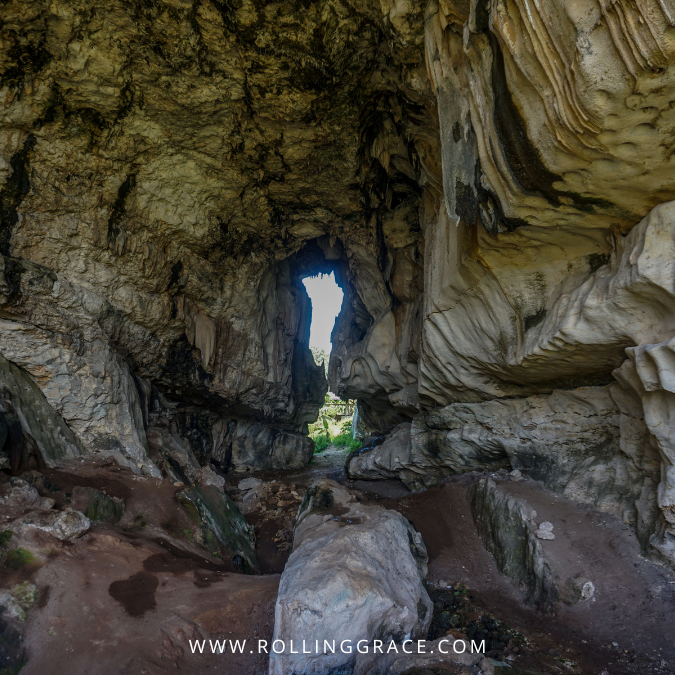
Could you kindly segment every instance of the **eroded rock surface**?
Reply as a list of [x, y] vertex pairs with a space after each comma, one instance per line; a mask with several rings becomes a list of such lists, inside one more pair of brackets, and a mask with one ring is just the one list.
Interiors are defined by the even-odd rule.
[[[621, 513], [665, 560], [675, 562], [675, 483], [670, 343], [675, 337], [675, 184], [671, 154], [675, 111], [675, 6], [671, 0], [550, 2], [454, 0], [403, 1], [113, 0], [104, 7], [92, 0], [10, 0], [0, 8], [0, 354], [34, 406], [13, 398], [24, 439], [0, 464], [16, 472], [91, 452], [105, 453], [139, 473], [192, 482], [202, 466], [221, 472], [306, 466], [313, 452], [306, 425], [315, 419], [329, 383], [308, 350], [311, 309], [301, 278], [333, 270], [346, 295], [333, 335], [329, 385], [339, 395], [357, 399], [360, 430], [385, 433], [412, 423], [409, 458], [399, 438], [380, 459], [355, 458], [364, 474], [399, 475], [421, 487], [452, 471], [509, 464], [559, 490]], [[558, 420], [569, 446], [555, 448], [546, 439], [547, 416]], [[469, 439], [475, 414], [490, 451]], [[598, 423], [595, 434], [579, 411], [589, 404]], [[529, 433], [526, 406], [545, 431]], [[522, 438], [529, 460], [509, 439]], [[10, 426], [1, 422], [0, 435], [6, 445]], [[189, 447], [195, 462], [179, 462]]]
[[[362, 506], [348, 491], [332, 481], [320, 481], [308, 489], [298, 513], [293, 540], [293, 550], [281, 578], [276, 608], [274, 639], [298, 645], [304, 640], [334, 641], [339, 634], [342, 640], [351, 640], [354, 647], [359, 640], [400, 641], [425, 637], [431, 620], [432, 604], [423, 585], [426, 575], [427, 554], [420, 534], [397, 512], [374, 506]], [[335, 653], [305, 655], [275, 654], [270, 657], [270, 675], [288, 675], [301, 672], [308, 675], [353, 670], [356, 654], [355, 648], [353, 654]]]
[[398, 427], [382, 444], [352, 457], [347, 469], [353, 478], [383, 479], [393, 477], [400, 478], [414, 491], [439, 483], [446, 476], [473, 471], [514, 469], [544, 483], [548, 487], [572, 499], [616, 514], [635, 527], [644, 545], [661, 526], [662, 518], [657, 510], [656, 499], [660, 476], [660, 458], [650, 439], [638, 398], [614, 383], [606, 387], [587, 387], [568, 391], [556, 390], [552, 394], [481, 403], [455, 404], [418, 416], [407, 433], [406, 426]]

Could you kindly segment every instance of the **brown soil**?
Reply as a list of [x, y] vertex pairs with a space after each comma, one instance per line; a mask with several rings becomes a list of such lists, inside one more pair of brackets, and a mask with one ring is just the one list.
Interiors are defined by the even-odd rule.
[[[50, 588], [44, 608], [32, 612], [24, 637], [29, 660], [22, 673], [29, 675], [62, 675], [66, 673], [113, 675], [131, 675], [169, 673], [225, 673], [255, 675], [266, 673], [267, 665], [264, 654], [233, 654], [229, 648], [222, 654], [210, 654], [208, 640], [271, 640], [278, 576], [245, 576], [227, 572], [217, 573], [202, 569], [189, 559], [173, 560], [159, 546], [148, 541], [131, 540], [95, 527], [92, 533], [74, 544], [69, 556], [61, 556], [38, 571], [33, 581], [42, 589]], [[191, 654], [189, 640], [207, 640], [205, 654]]]
[[464, 476], [451, 479], [425, 492], [397, 499], [364, 492], [364, 499], [398, 510], [412, 521], [422, 534], [430, 557], [428, 579], [438, 587], [438, 581], [468, 586], [468, 598], [479, 613], [484, 611], [525, 635], [529, 644], [518, 653], [505, 653], [504, 657], [513, 656], [512, 665], [544, 673], [574, 672], [586, 675], [599, 675], [604, 669], [610, 675], [658, 673], [668, 675], [675, 673], [675, 652], [672, 635], [675, 624], [675, 576], [663, 568], [642, 558], [635, 535], [617, 519], [553, 495], [533, 481], [500, 481], [500, 486], [531, 504], [538, 513], [537, 523], [547, 519], [555, 525], [556, 540], [542, 542], [547, 558], [563, 578], [582, 569], [597, 587], [593, 600], [572, 606], [561, 604], [555, 616], [543, 615], [525, 602], [525, 593], [500, 573], [493, 558], [484, 547], [473, 523], [466, 490], [476, 476]]
[[534, 481], [513, 482], [494, 476], [502, 488], [530, 503], [538, 513], [537, 522], [548, 520], [555, 525], [556, 540], [542, 542], [547, 558], [563, 580], [580, 573], [592, 580], [597, 588], [593, 600], [570, 607], [561, 603], [555, 615], [544, 615], [525, 601], [526, 594], [500, 573], [492, 556], [485, 548], [473, 523], [467, 492], [476, 475], [458, 476], [422, 493], [412, 494], [399, 480], [347, 482], [343, 471], [311, 468], [306, 471], [260, 475], [266, 479], [293, 485], [299, 493], [316, 479], [327, 476], [349, 486], [362, 500], [398, 510], [409, 519], [422, 534], [429, 554], [429, 590], [437, 589], [440, 581], [469, 588], [467, 598], [473, 615], [490, 616], [504, 622], [525, 637], [524, 644], [500, 654], [513, 666], [537, 673], [551, 674], [564, 672], [588, 675], [600, 675], [604, 670], [609, 675], [673, 675], [675, 671], [675, 645], [672, 638], [672, 627], [675, 623], [675, 575], [662, 567], [642, 558], [634, 533], [616, 518], [556, 496]]
[[[29, 661], [22, 672], [28, 675], [94, 674], [98, 675], [223, 672], [229, 675], [261, 675], [267, 671], [267, 656], [256, 652], [256, 639], [271, 640], [279, 575], [290, 553], [290, 537], [299, 502], [310, 483], [327, 475], [346, 483], [342, 469], [315, 467], [302, 471], [258, 475], [267, 482], [277, 481], [259, 508], [246, 518], [257, 527], [258, 551], [264, 575], [241, 576], [196, 543], [190, 529], [193, 525], [175, 498], [176, 489], [170, 482], [138, 477], [109, 463], [76, 463], [64, 470], [43, 472], [65, 504], [76, 485], [94, 487], [125, 499], [127, 511], [118, 526], [97, 525], [81, 539], [56, 547], [44, 566], [2, 572], [2, 588], [30, 577], [41, 590], [40, 606], [30, 610], [23, 636]], [[409, 518], [423, 535], [429, 554], [429, 587], [433, 597], [440, 596], [439, 581], [468, 590], [462, 600], [467, 622], [494, 616], [524, 638], [512, 641], [500, 654], [516, 668], [544, 674], [611, 675], [671, 675], [675, 673], [672, 628], [675, 623], [675, 576], [641, 557], [633, 534], [614, 518], [558, 498], [531, 481], [500, 483], [505, 489], [528, 501], [538, 512], [538, 521], [549, 519], [555, 526], [556, 541], [543, 543], [548, 557], [562, 575], [580, 568], [596, 585], [595, 600], [570, 607], [561, 605], [556, 615], [546, 617], [524, 602], [525, 594], [501, 574], [475, 531], [466, 492], [474, 476], [462, 476], [420, 494], [412, 494], [398, 481], [347, 483], [363, 501], [397, 509]], [[249, 640], [243, 654], [211, 654], [208, 640]], [[192, 654], [189, 640], [207, 640], [203, 654]], [[229, 476], [227, 490], [237, 499], [239, 476]]]

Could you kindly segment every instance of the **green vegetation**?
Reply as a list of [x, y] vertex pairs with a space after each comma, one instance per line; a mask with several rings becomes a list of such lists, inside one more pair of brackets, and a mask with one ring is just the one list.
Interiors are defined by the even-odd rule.
[[315, 447], [314, 451], [316, 455], [324, 451], [329, 446], [329, 441], [327, 435], [323, 434], [318, 436], [314, 439], [315, 441]]
[[28, 564], [32, 561], [32, 554], [26, 549], [21, 547], [8, 552], [5, 562], [4, 567], [15, 571], [19, 570]]
[[343, 449], [348, 452], [361, 448], [361, 442], [352, 438], [352, 423], [354, 407], [354, 401], [342, 401], [327, 394], [324, 407], [320, 411], [317, 422], [309, 426], [309, 434], [315, 443], [315, 455], [324, 452], [330, 444]]

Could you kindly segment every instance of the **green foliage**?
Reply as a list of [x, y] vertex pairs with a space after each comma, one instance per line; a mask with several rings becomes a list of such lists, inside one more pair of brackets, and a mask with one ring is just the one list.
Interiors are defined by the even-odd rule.
[[321, 435], [314, 438], [315, 444], [315, 449], [313, 453], [318, 454], [326, 450], [329, 444], [329, 440], [327, 435]]
[[361, 442], [352, 438], [352, 419], [350, 418], [343, 421], [340, 427], [340, 433], [333, 438], [333, 444], [337, 447], [342, 447], [348, 452], [359, 449], [361, 446]]
[[346, 449], [348, 453], [356, 450], [358, 450], [362, 447], [362, 443], [360, 440], [356, 439], [351, 439]]
[[5, 548], [8, 546], [13, 535], [12, 530], [7, 529], [0, 532], [0, 547]]
[[361, 442], [352, 438], [352, 418], [350, 417], [341, 421], [334, 420], [335, 415], [325, 414], [326, 408], [322, 409], [322, 415], [316, 423], [310, 426], [310, 436], [315, 442], [315, 455], [323, 452], [331, 444], [348, 452], [356, 450], [361, 447]]
[[24, 548], [17, 548], [17, 549], [10, 551], [7, 555], [5, 562], [5, 568], [13, 570], [19, 570], [28, 564], [32, 561], [32, 554]]
[[349, 417], [342, 422], [341, 429], [341, 433], [349, 433], [351, 436], [352, 430], [352, 421], [353, 421], [352, 417]]

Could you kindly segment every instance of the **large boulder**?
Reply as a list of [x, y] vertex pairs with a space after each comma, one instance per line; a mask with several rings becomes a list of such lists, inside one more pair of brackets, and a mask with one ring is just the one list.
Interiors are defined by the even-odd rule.
[[409, 465], [409, 448], [411, 424], [406, 422], [396, 426], [381, 444], [371, 446], [355, 452], [348, 459], [345, 467], [349, 476], [356, 479], [373, 480], [383, 480], [389, 478], [400, 478], [399, 472]]
[[[371, 644], [375, 639], [398, 642], [425, 637], [432, 617], [432, 605], [424, 586], [427, 569], [427, 554], [421, 536], [400, 513], [375, 506], [365, 506], [335, 482], [323, 480], [309, 488], [299, 510], [294, 537], [293, 550], [281, 579], [275, 614], [274, 640], [282, 640], [285, 646], [283, 653], [270, 654], [269, 675], [351, 673], [356, 659], [356, 645], [361, 639]], [[336, 653], [317, 653], [314, 647], [316, 639], [322, 652], [324, 640], [336, 644]], [[305, 639], [313, 654], [304, 654], [297, 647]], [[344, 641], [350, 641], [352, 654], [338, 647]]]
[[92, 522], [81, 512], [69, 508], [62, 511], [34, 511], [14, 522], [12, 526], [16, 531], [25, 535], [32, 529], [46, 532], [61, 541], [69, 541], [79, 537], [88, 531]]
[[125, 512], [125, 503], [122, 498], [112, 497], [97, 489], [90, 487], [76, 486], [73, 490], [73, 496], [72, 507], [76, 510], [84, 514], [87, 518], [93, 522], [102, 522], [110, 524], [116, 524], [123, 516]]
[[52, 467], [55, 462], [62, 459], [77, 458], [87, 453], [87, 449], [75, 435], [59, 414], [53, 409], [43, 393], [26, 371], [6, 359], [0, 353], [0, 449], [2, 449], [13, 421], [17, 420], [23, 436], [28, 435], [36, 443], [41, 462]]

